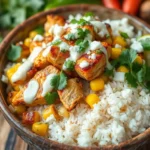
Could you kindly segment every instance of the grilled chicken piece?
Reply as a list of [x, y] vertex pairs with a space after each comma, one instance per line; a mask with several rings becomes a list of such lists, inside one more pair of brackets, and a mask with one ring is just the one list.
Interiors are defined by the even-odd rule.
[[[77, 61], [75, 67], [75, 69], [79, 76], [84, 79], [89, 80], [89, 81], [94, 79], [103, 73], [104, 70], [106, 66], [106, 57], [104, 53], [99, 53], [101, 54], [96, 53], [96, 51], [91, 53], [94, 53], [96, 58], [95, 59], [91, 59], [90, 56], [92, 54], [85, 54], [80, 57]], [[109, 59], [111, 52], [111, 47], [106, 43], [104, 42], [102, 43], [104, 47], [105, 47], [107, 51], [108, 57]], [[82, 63], [84, 61], [89, 64], [87, 67], [81, 68], [80, 63]]]
[[59, 95], [61, 101], [66, 109], [70, 111], [71, 110], [77, 105], [78, 102], [82, 100], [84, 96], [83, 94], [82, 85], [80, 81], [78, 80], [80, 79], [74, 78], [70, 79], [69, 79], [67, 83], [67, 87], [65, 89], [61, 90], [58, 91], [58, 95]]
[[64, 17], [55, 15], [48, 15], [47, 17], [47, 21], [44, 26], [45, 31], [48, 32], [51, 27], [56, 24], [62, 26], [65, 24], [65, 20]]
[[47, 57], [48, 62], [52, 64], [56, 67], [60, 69], [62, 69], [62, 67], [67, 57], [68, 59], [69, 55], [69, 51], [65, 51], [65, 52], [60, 51], [60, 48], [59, 47], [54, 45], [55, 46], [52, 46], [50, 51]]
[[42, 92], [43, 83], [45, 80], [47, 75], [52, 74], [50, 73], [55, 73], [55, 74], [59, 73], [59, 70], [54, 67], [50, 65], [49, 66], [42, 70], [36, 73], [34, 77], [30, 80], [36, 80], [39, 84], [39, 88], [33, 102], [31, 103], [33, 104], [27, 104], [24, 100], [24, 92], [27, 88], [29, 82], [24, 86], [22, 90], [21, 90], [13, 97], [12, 101], [12, 105], [18, 105], [23, 104], [29, 106], [43, 105], [47, 103], [46, 102], [44, 98], [43, 96], [42, 98], [42, 94], [41, 96]]

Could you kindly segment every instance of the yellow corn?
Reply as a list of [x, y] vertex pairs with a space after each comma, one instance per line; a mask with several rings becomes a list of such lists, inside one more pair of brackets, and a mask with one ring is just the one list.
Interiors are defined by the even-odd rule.
[[143, 59], [139, 56], [137, 56], [135, 60], [135, 62], [139, 63], [137, 64], [142, 64], [143, 63]]
[[30, 46], [32, 40], [30, 39], [32, 38], [26, 38], [24, 41], [24, 45], [28, 47]]
[[85, 100], [88, 105], [92, 108], [93, 108], [94, 104], [98, 103], [100, 100], [100, 98], [95, 94], [89, 94], [86, 98]]
[[29, 36], [32, 40], [38, 33], [36, 31], [32, 31], [29, 33]]
[[15, 113], [19, 114], [19, 115], [26, 111], [26, 106], [22, 105], [17, 105], [19, 106], [14, 106]]
[[37, 134], [41, 136], [45, 136], [44, 137], [48, 135], [48, 124], [44, 123], [37, 122], [33, 124], [32, 127], [32, 131]]
[[129, 69], [125, 66], [120, 66], [117, 70], [117, 72], [124, 72], [125, 73], [129, 72]]
[[11, 82], [11, 78], [13, 75], [18, 69], [21, 65], [22, 64], [18, 63], [16, 64], [7, 70], [6, 74], [10, 82]]
[[90, 86], [91, 90], [95, 91], [99, 91], [104, 89], [104, 80], [100, 78], [96, 78], [98, 79], [95, 79], [90, 82]]
[[113, 41], [113, 45], [119, 44], [120, 45], [123, 47], [126, 47], [127, 45], [127, 44], [124, 38], [120, 36], [116, 36], [118, 37], [115, 37]]
[[112, 48], [111, 57], [113, 59], [117, 59], [121, 54], [121, 49], [119, 48]]
[[44, 110], [43, 109], [42, 116], [45, 121], [49, 116], [53, 114], [56, 120], [60, 120], [60, 117], [54, 105], [51, 105], [48, 107]]
[[69, 117], [69, 113], [64, 106], [60, 106], [58, 110], [59, 115], [63, 117], [68, 118]]

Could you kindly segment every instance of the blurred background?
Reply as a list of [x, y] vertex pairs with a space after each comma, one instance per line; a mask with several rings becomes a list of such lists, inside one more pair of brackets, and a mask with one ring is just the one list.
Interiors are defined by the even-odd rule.
[[[103, 5], [105, 7], [116, 9], [118, 9], [122, 11], [131, 15], [136, 16], [140, 18], [150, 24], [150, 0], [0, 0], [0, 43], [10, 30], [11, 30], [16, 26], [21, 23], [29, 17], [39, 12], [47, 10], [61, 6], [72, 4], [78, 4], [82, 3], [91, 4]], [[13, 131], [5, 120], [0, 111], [0, 139], [1, 143], [0, 146], [0, 150], [27, 150], [25, 149], [31, 150], [32, 148], [27, 146], [27, 144], [20, 139]], [[146, 149], [148, 150], [148, 146]]]

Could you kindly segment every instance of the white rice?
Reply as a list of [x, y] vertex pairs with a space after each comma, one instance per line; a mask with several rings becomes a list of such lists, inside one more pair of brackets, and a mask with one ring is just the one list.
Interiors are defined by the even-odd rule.
[[[85, 147], [90, 146], [96, 146], [112, 144], [117, 144], [121, 142], [131, 138], [136, 135], [142, 132], [148, 128], [150, 124], [150, 94], [147, 94], [145, 90], [140, 87], [136, 89], [132, 88], [126, 83], [112, 81], [105, 85], [105, 89], [99, 94], [100, 99], [99, 103], [95, 105], [93, 109], [90, 109], [87, 104], [78, 104], [76, 108], [70, 112], [70, 116], [67, 120], [66, 118], [60, 121], [56, 121], [53, 115], [50, 116], [45, 122], [49, 123], [49, 139], [63, 143], [73, 145], [77, 145]], [[29, 108], [30, 112], [32, 109], [37, 110], [41, 113], [46, 106], [42, 107]]]

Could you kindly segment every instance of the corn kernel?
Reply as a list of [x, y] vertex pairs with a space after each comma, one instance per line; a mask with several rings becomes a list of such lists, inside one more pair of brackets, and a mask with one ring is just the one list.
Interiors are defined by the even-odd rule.
[[111, 58], [113, 59], [117, 59], [121, 54], [121, 49], [119, 48], [112, 48]]
[[32, 40], [30, 39], [32, 38], [26, 38], [24, 41], [24, 45], [28, 47], [30, 46]]
[[14, 106], [15, 113], [19, 114], [19, 115], [26, 111], [26, 106], [22, 105], [17, 105], [19, 106]]
[[123, 37], [119, 36], [115, 37], [113, 41], [113, 45], [119, 44], [120, 45], [123, 47], [126, 47], [127, 45], [127, 44]]
[[29, 33], [29, 36], [32, 40], [38, 33], [36, 31], [32, 31]]
[[44, 110], [43, 109], [42, 116], [45, 121], [49, 116], [53, 114], [56, 120], [60, 120], [60, 117], [54, 105], [51, 105], [48, 107]]
[[139, 56], [137, 56], [135, 60], [135, 62], [139, 63], [137, 64], [142, 64], [143, 63], [143, 59]]
[[59, 115], [66, 118], [69, 118], [69, 113], [64, 106], [60, 106], [58, 110]]
[[92, 108], [94, 107], [94, 104], [98, 103], [100, 100], [100, 98], [95, 94], [89, 94], [86, 98], [85, 100], [88, 105]]
[[37, 122], [33, 124], [32, 127], [32, 131], [38, 135], [43, 136], [44, 136], [44, 137], [48, 135], [48, 124], [44, 123]]
[[117, 72], [122, 72], [126, 73], [130, 71], [128, 69], [126, 66], [120, 66], [117, 70]]
[[13, 75], [18, 69], [21, 65], [22, 64], [18, 63], [16, 64], [7, 70], [6, 74], [8, 78], [8, 79], [11, 83], [11, 79]]
[[104, 89], [104, 80], [100, 78], [96, 78], [98, 79], [95, 79], [90, 82], [90, 86], [91, 90], [95, 91], [99, 91]]

